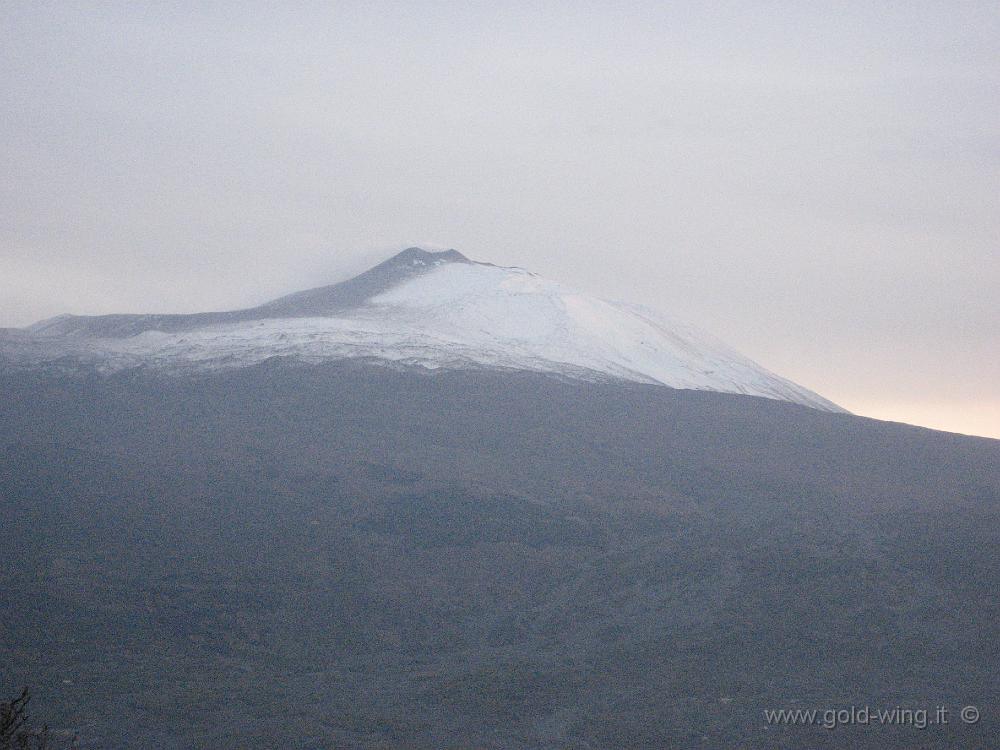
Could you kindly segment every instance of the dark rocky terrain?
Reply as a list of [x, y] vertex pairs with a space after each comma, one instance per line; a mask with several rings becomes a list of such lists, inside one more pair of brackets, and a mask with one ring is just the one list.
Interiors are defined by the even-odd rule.
[[[26, 683], [34, 692], [33, 714], [55, 728], [77, 728], [86, 747], [119, 748], [824, 748], [995, 747], [1000, 686], [1000, 443], [816, 410], [766, 399], [629, 384], [571, 383], [539, 375], [480, 372], [420, 373], [356, 364], [310, 366], [266, 365], [178, 379], [134, 370], [106, 377], [37, 372], [0, 374], [0, 686], [7, 693]], [[763, 709], [865, 706], [951, 707], [951, 724], [926, 727], [766, 727]], [[981, 721], [963, 726], [954, 712], [967, 703], [981, 708]]]

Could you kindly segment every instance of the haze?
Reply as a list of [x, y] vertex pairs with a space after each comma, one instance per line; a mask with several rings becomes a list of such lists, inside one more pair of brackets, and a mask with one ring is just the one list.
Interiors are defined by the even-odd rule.
[[94, 4], [6, 2], [0, 5], [0, 169], [0, 326], [19, 326], [60, 313], [195, 311], [238, 307], [331, 281], [404, 245], [435, 243], [496, 264], [520, 265], [603, 296], [640, 302], [697, 323], [763, 364], [860, 414], [1000, 438], [1000, 12], [996, 3], [803, 3], [629, 4], [627, 9], [591, 4], [290, 4]]

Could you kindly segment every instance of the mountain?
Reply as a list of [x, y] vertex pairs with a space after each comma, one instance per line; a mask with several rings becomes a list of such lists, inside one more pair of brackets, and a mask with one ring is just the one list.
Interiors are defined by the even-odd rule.
[[436, 369], [492, 369], [546, 372], [577, 379], [611, 379], [660, 384], [668, 387], [748, 394], [795, 402], [830, 411], [842, 411], [837, 405], [771, 372], [697, 329], [640, 307], [597, 299], [521, 269], [472, 262], [456, 251], [432, 252], [413, 247], [348, 281], [289, 295], [254, 308], [229, 312], [174, 315], [61, 316], [0, 338], [0, 354], [10, 366], [90, 367], [106, 372], [138, 367], [172, 370], [206, 370], [248, 366], [276, 357], [311, 363], [348, 359], [371, 359], [397, 366]]
[[[62, 317], [4, 335], [0, 350], [0, 699], [29, 686], [32, 716], [84, 750], [220, 748], [578, 750], [855, 748], [885, 750], [995, 746], [1000, 597], [1000, 442], [872, 420], [842, 412], [691, 330], [628, 306], [595, 300], [523, 271], [412, 249], [344, 283], [298, 293], [249, 310], [182, 316]], [[816, 711], [803, 725], [773, 723], [766, 711]], [[895, 720], [850, 722], [851, 708], [898, 712]], [[976, 723], [961, 720], [967, 705], [982, 711]]]

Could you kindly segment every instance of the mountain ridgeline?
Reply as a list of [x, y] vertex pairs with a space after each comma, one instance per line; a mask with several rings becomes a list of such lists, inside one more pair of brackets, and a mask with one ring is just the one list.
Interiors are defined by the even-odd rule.
[[214, 325], [255, 321], [265, 319], [307, 317], [330, 315], [360, 306], [369, 299], [404, 281], [444, 263], [469, 263], [468, 259], [456, 251], [428, 252], [412, 246], [386, 261], [351, 279], [338, 283], [291, 294], [253, 308], [231, 311], [188, 314], [123, 314], [92, 316], [63, 315], [37, 323], [29, 328], [32, 333], [50, 335], [73, 335], [100, 338], [121, 338], [149, 331], [179, 332]]
[[581, 380], [625, 380], [677, 387], [765, 396], [834, 411], [841, 409], [824, 398], [763, 368], [702, 331], [643, 307], [598, 299], [523, 270], [470, 261], [457, 251], [431, 252], [412, 247], [350, 280], [289, 295], [249, 310], [185, 315], [60, 316], [0, 337], [0, 363], [8, 368], [112, 371], [140, 368], [181, 372], [250, 366], [272, 358], [309, 363], [365, 359], [396, 367], [541, 371]]

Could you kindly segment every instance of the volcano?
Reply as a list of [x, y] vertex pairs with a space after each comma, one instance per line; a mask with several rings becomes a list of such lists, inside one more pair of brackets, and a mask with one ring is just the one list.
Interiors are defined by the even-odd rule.
[[13, 364], [92, 367], [104, 372], [139, 367], [167, 370], [218, 369], [252, 365], [276, 357], [311, 363], [349, 359], [372, 360], [396, 366], [429, 369], [487, 369], [532, 371], [585, 380], [619, 380], [657, 384], [676, 388], [738, 393], [789, 401], [835, 412], [839, 407], [807, 389], [773, 373], [696, 328], [640, 306], [598, 299], [522, 269], [471, 261], [457, 251], [429, 252], [414, 246], [348, 281], [292, 294], [253, 308], [229, 312], [174, 315], [59, 316], [11, 336], [0, 349]]

